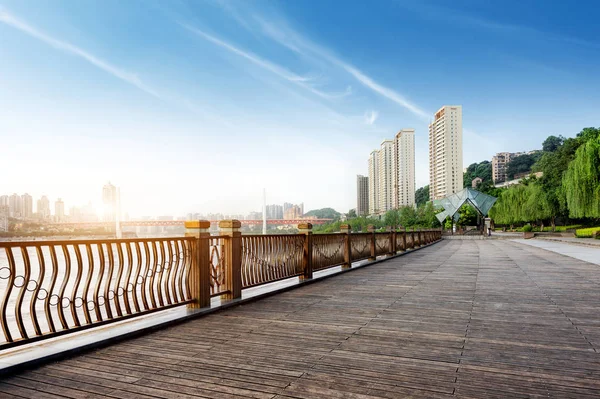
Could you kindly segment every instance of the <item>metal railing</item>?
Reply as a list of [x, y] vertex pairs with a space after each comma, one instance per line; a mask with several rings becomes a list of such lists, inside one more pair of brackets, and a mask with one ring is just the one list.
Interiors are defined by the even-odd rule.
[[1, 349], [80, 330], [185, 304], [195, 308], [210, 306], [211, 298], [217, 296], [226, 299], [240, 298], [241, 290], [293, 277], [312, 279], [313, 272], [337, 266], [347, 268], [354, 262], [389, 255], [441, 240], [441, 230], [401, 231], [351, 233], [348, 226], [342, 226], [342, 233], [313, 235], [310, 224], [298, 225], [302, 234], [272, 235], [240, 235], [238, 221], [224, 221], [220, 236], [210, 236], [207, 229], [210, 222], [196, 221], [185, 237], [163, 238], [56, 241], [0, 242], [0, 320], [4, 341], [0, 343]]

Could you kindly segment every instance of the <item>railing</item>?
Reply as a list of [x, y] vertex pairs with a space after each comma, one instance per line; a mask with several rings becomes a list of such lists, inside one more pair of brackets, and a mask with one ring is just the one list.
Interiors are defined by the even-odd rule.
[[293, 277], [312, 279], [313, 272], [336, 266], [349, 267], [352, 262], [374, 259], [434, 242], [442, 238], [440, 230], [375, 232], [373, 228], [367, 233], [351, 233], [348, 226], [342, 226], [342, 233], [313, 235], [310, 224], [299, 225], [301, 234], [283, 235], [241, 235], [239, 221], [222, 221], [220, 236], [209, 236], [207, 220], [189, 223], [186, 237], [169, 238], [56, 241], [0, 242], [0, 322], [4, 337], [0, 349], [76, 331], [185, 304], [195, 308], [210, 306], [211, 298], [217, 296], [226, 299], [241, 298], [241, 290]]

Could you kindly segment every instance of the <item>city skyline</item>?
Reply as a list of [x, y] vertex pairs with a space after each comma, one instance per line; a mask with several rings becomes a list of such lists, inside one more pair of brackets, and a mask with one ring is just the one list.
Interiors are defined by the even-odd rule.
[[[582, 127], [594, 125], [598, 115], [597, 82], [593, 65], [598, 56], [593, 16], [578, 8], [541, 2], [490, 4], [430, 2], [426, 3], [403, 1], [337, 8], [334, 4], [305, 4], [290, 2], [231, 2], [223, 1], [159, 3], [105, 1], [101, 7], [85, 7], [75, 1], [60, 1], [52, 4], [2, 0], [0, 4], [0, 64], [0, 132], [5, 150], [0, 160], [2, 192], [26, 192], [85, 205], [107, 179], [124, 188], [123, 207], [143, 214], [181, 214], [198, 209], [208, 212], [245, 213], [262, 207], [261, 187], [272, 193], [272, 202], [303, 201], [310, 210], [329, 206], [343, 212], [355, 207], [355, 177], [364, 172], [364, 148], [371, 148], [373, 140], [395, 130], [395, 126], [415, 127], [415, 176], [417, 188], [429, 184], [427, 126], [439, 104], [461, 104], [470, 111], [464, 116], [464, 167], [502, 152], [530, 151], [549, 133], [572, 138]], [[309, 190], [297, 178], [312, 179]], [[430, 63], [431, 50], [436, 52], [437, 62]], [[185, 193], [173, 196], [173, 191], [185, 187]], [[548, 108], [562, 111], [548, 116]]]

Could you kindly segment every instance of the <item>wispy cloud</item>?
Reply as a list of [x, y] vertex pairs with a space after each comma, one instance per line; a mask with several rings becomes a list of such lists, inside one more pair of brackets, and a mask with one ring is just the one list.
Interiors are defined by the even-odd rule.
[[265, 59], [249, 51], [241, 49], [213, 35], [211, 35], [199, 29], [184, 23], [179, 24], [186, 29], [210, 42], [223, 48], [245, 59], [278, 76], [307, 90], [320, 97], [330, 100], [347, 96], [351, 94], [351, 89], [349, 86], [344, 92], [338, 93], [328, 93], [314, 88], [310, 83], [314, 78], [301, 76], [289, 71], [283, 67]]
[[379, 113], [377, 111], [373, 110], [366, 112], [364, 116], [365, 120], [365, 123], [369, 125], [373, 125], [378, 118], [379, 117]]
[[399, 2], [400, 5], [427, 18], [453, 23], [457, 25], [468, 25], [503, 34], [518, 36], [518, 40], [522, 40], [525, 38], [533, 38], [546, 41], [550, 40], [599, 49], [600, 43], [582, 39], [571, 36], [543, 31], [530, 26], [494, 21], [478, 16], [464, 13], [458, 10], [442, 6], [427, 4], [423, 2]]
[[306, 57], [316, 58], [320, 63], [324, 60], [335, 66], [340, 67], [348, 73], [359, 82], [366, 87], [380, 95], [394, 102], [419, 117], [425, 120], [429, 119], [429, 114], [404, 96], [393, 89], [385, 86], [379, 83], [356, 67], [344, 61], [335, 55], [330, 51], [316, 44], [305, 38], [281, 21], [277, 24], [266, 20], [256, 14], [254, 18], [265, 35], [291, 50]]
[[60, 40], [46, 34], [13, 15], [4, 9], [0, 7], [0, 22], [17, 29], [59, 50], [83, 59], [98, 68], [125, 82], [130, 84], [147, 93], [157, 98], [162, 98], [157, 92], [144, 83], [136, 74], [123, 70], [72, 44], [68, 42]]

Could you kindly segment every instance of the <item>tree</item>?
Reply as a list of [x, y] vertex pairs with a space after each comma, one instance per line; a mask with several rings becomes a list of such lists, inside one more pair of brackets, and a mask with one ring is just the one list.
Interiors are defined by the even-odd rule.
[[416, 190], [415, 195], [415, 201], [417, 206], [419, 206], [423, 205], [427, 202], [429, 201], [430, 192], [429, 191], [429, 185], [420, 188]]
[[538, 152], [531, 154], [524, 154], [516, 157], [509, 162], [506, 170], [508, 179], [510, 180], [514, 179], [516, 174], [529, 173], [532, 169], [532, 167], [541, 156]]
[[318, 218], [337, 219], [341, 216], [341, 214], [333, 209], [331, 208], [321, 208], [323, 209], [318, 209], [309, 211], [304, 214], [304, 216], [310, 216]]
[[405, 206], [398, 209], [399, 215], [399, 222], [404, 228], [408, 228], [416, 226], [418, 222], [417, 212], [413, 207], [409, 206]]
[[570, 216], [578, 218], [587, 217], [596, 218], [600, 218], [600, 135], [596, 129], [596, 137], [590, 139], [579, 147], [576, 152], [575, 157], [569, 164], [568, 168], [563, 178], [563, 185]]
[[524, 221], [530, 222], [541, 221], [541, 229], [543, 230], [544, 223], [543, 221], [552, 217], [553, 215], [553, 208], [549, 200], [550, 193], [544, 190], [541, 183], [534, 181], [526, 186], [526, 197], [523, 209], [522, 209]]
[[473, 180], [477, 177], [481, 178], [483, 183], [489, 182], [492, 183], [492, 165], [489, 161], [485, 160], [479, 163], [474, 163], [469, 166], [463, 176], [463, 187], [471, 187]]
[[489, 212], [489, 216], [494, 219], [495, 223], [499, 224], [510, 225], [511, 229], [515, 223], [519, 223], [525, 221], [523, 215], [523, 211], [527, 198], [527, 187], [522, 184], [512, 186], [503, 191], [494, 205]]
[[463, 204], [459, 210], [459, 218], [457, 222], [457, 226], [472, 226], [477, 224], [477, 211], [469, 204]]
[[355, 209], [350, 209], [347, 214], [348, 219], [349, 218], [353, 218], [357, 217], [357, 214]]
[[549, 152], [551, 153], [556, 151], [563, 143], [565, 139], [563, 136], [556, 136], [550, 135], [543, 143], [542, 148], [543, 152]]
[[398, 211], [394, 209], [395, 210], [390, 210], [385, 214], [384, 218], [384, 222], [385, 226], [389, 226], [393, 228], [397, 228], [397, 227], [400, 223], [400, 217]]

